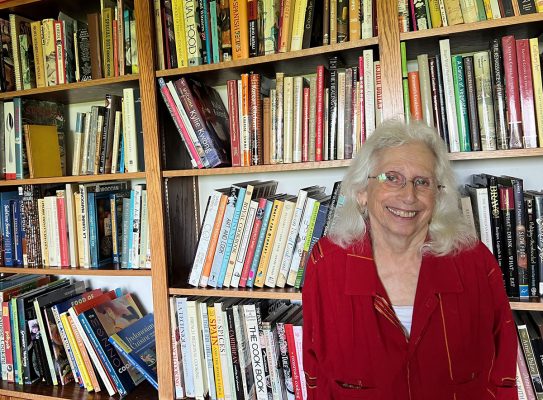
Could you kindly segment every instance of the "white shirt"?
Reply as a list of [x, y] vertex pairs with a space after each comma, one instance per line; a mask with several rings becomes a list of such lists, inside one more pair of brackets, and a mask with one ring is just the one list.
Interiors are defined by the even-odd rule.
[[410, 332], [412, 323], [413, 310], [413, 306], [394, 306], [393, 304], [393, 308], [399, 320], [403, 326], [406, 330], [406, 331], [409, 336]]

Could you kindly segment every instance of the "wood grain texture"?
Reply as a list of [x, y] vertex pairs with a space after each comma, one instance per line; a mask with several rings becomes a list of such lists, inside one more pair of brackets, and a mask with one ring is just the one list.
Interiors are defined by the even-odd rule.
[[543, 311], [543, 302], [538, 298], [539, 299], [535, 299], [528, 301], [527, 301], [510, 300], [510, 305], [512, 310], [536, 311]]
[[379, 57], [381, 68], [382, 90], [383, 114], [384, 119], [399, 117], [403, 117], [403, 95], [401, 71], [401, 59], [399, 37], [399, 26], [397, 17], [398, 11], [398, 4], [397, 0], [377, 0], [377, 20], [379, 33], [378, 37], [379, 49]]
[[302, 295], [300, 291], [292, 288], [280, 289], [272, 289], [268, 288], [260, 289], [247, 289], [243, 288], [235, 289], [219, 289], [207, 288], [203, 289], [199, 288], [171, 288], [169, 292], [171, 295], [192, 296], [200, 296], [205, 297], [209, 296], [242, 298], [261, 299], [272, 299], [295, 300], [302, 300]]
[[144, 179], [146, 176], [144, 172], [139, 172], [135, 173], [109, 174], [75, 176], [50, 177], [46, 178], [21, 179], [19, 180], [0, 180], [0, 186], [19, 186], [27, 184], [49, 184], [72, 183], [88, 183], [93, 182], [114, 181], [121, 180]]
[[157, 362], [157, 370], [159, 386], [159, 397], [165, 399], [170, 399], [174, 398], [173, 373], [171, 351], [172, 347], [169, 318], [169, 306], [166, 241], [164, 197], [161, 170], [160, 141], [157, 120], [157, 88], [155, 76], [155, 68], [154, 29], [152, 7], [152, 1], [146, 0], [135, 0], [135, 15], [137, 34], [138, 58], [140, 75], [139, 80], [142, 105], [142, 120], [144, 136], [145, 162], [151, 242], [153, 310], [155, 317], [155, 327]]

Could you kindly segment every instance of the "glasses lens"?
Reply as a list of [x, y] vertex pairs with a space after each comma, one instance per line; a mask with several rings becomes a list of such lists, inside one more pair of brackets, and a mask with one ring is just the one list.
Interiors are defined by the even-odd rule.
[[397, 172], [393, 171], [390, 171], [383, 173], [384, 177], [383, 182], [389, 186], [395, 188], [401, 188], [405, 186], [406, 180], [405, 176]]
[[424, 177], [416, 177], [413, 181], [414, 185], [417, 190], [430, 190], [433, 188], [432, 181], [430, 178]]

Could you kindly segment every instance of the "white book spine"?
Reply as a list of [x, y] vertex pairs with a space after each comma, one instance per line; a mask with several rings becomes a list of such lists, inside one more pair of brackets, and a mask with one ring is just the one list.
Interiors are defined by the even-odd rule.
[[288, 235], [284, 254], [282, 259], [276, 284], [277, 287], [283, 288], [287, 281], [296, 244], [301, 221], [307, 198], [307, 191], [303, 190], [299, 190], [296, 204]]
[[182, 355], [183, 371], [186, 395], [188, 397], [195, 397], [194, 367], [190, 349], [190, 339], [188, 318], [187, 305], [187, 298], [181, 297], [177, 297], [176, 301], [180, 341], [181, 353]]
[[372, 5], [373, 1], [371, 0], [364, 0], [362, 5], [363, 11], [363, 15], [364, 17], [361, 26], [361, 31], [362, 39], [367, 39], [373, 37], [373, 9]]
[[175, 393], [175, 398], [178, 399], [185, 397], [183, 381], [180, 354], [179, 337], [179, 329], [177, 319], [177, 312], [176, 297], [170, 297], [170, 324], [172, 339], [172, 355], [174, 379]]
[[90, 132], [91, 124], [91, 112], [86, 112], [84, 120], [84, 133], [82, 139], [82, 151], [81, 156], [80, 169], [78, 174], [83, 175], [87, 175], [87, 164], [86, 160], [88, 159], [89, 151]]
[[447, 113], [447, 121], [449, 136], [449, 148], [450, 152], [460, 152], [460, 147], [459, 134], [457, 118], [456, 107], [454, 92], [453, 74], [451, 60], [450, 43], [449, 39], [439, 40], [440, 50], [442, 71], [446, 113]]
[[201, 229], [200, 236], [190, 276], [189, 277], [189, 284], [193, 286], [198, 286], [204, 265], [209, 245], [209, 242], [217, 213], [221, 196], [221, 192], [213, 191], [209, 198], [208, 208], [204, 217], [203, 224]]
[[490, 211], [488, 197], [488, 188], [481, 188], [476, 190], [477, 198], [477, 202], [479, 222], [479, 229], [481, 241], [486, 245], [490, 252], [493, 252], [493, 239], [491, 229]]
[[4, 149], [6, 168], [5, 175], [6, 173], [6, 179], [15, 179], [16, 173], [15, 139], [14, 112], [14, 105], [13, 101], [4, 102], [4, 140], [5, 140], [4, 144], [5, 148]]
[[258, 201], [254, 200], [251, 200], [241, 240], [241, 242], [236, 261], [230, 284], [230, 287], [238, 287], [245, 260], [246, 255], [253, 226], [258, 206]]
[[300, 222], [300, 226], [290, 266], [287, 282], [288, 286], [294, 286], [301, 259], [306, 237], [307, 232], [311, 217], [312, 213], [316, 200], [310, 197], [308, 197], [305, 205], [303, 214]]
[[119, 154], [120, 138], [122, 130], [122, 111], [116, 111], [115, 115], [114, 124], [114, 131], [112, 151], [112, 156], [111, 173], [118, 173]]
[[490, 0], [491, 9], [492, 13], [492, 19], [499, 19], [502, 17], [499, 5], [498, 0]]
[[199, 322], [197, 306], [196, 301], [192, 300], [188, 300], [186, 303], [187, 310], [188, 332], [188, 336], [190, 337], [189, 346], [189, 350], [191, 354], [192, 364], [192, 369], [194, 384], [194, 397], [198, 399], [203, 399], [204, 394], [207, 392], [207, 375], [202, 362], [203, 358], [203, 350], [200, 333], [201, 326]]
[[302, 162], [302, 141], [303, 119], [303, 97], [304, 79], [301, 75], [294, 78], [293, 97], [294, 106], [293, 113], [293, 141], [292, 162]]
[[44, 347], [47, 363], [54, 387], [58, 385], [57, 376], [54, 363], [53, 356], [51, 353], [51, 348], [49, 343], [48, 336], [45, 334], [46, 329], [43, 317], [38, 301], [35, 299], [33, 303], [34, 308], [38, 320], [38, 324], [40, 332], [44, 332], [44, 335], [40, 335]]
[[302, 326], [293, 325], [294, 340], [296, 351], [296, 356], [298, 364], [299, 370], [300, 382], [301, 380], [302, 395], [303, 399], [307, 399], [307, 391], [305, 375], [303, 368], [303, 355], [302, 357], [303, 351], [302, 346], [303, 334], [303, 330]]
[[66, 194], [65, 198], [66, 204], [66, 210], [68, 233], [69, 246], [70, 262], [71, 267], [79, 267], [79, 261], [78, 246], [77, 242], [79, 239], [77, 234], [76, 223], [76, 217], [74, 201], [74, 185], [70, 184], [66, 184]]
[[123, 100], [124, 104], [123, 111], [123, 130], [125, 165], [125, 171], [129, 173], [138, 172], [137, 141], [135, 105], [134, 88], [125, 88], [123, 91]]
[[227, 353], [226, 342], [227, 335], [226, 320], [223, 318], [222, 303], [214, 303], [216, 318], [217, 333], [220, 355], [221, 366], [223, 382], [224, 399], [232, 399], [230, 375], [228, 372], [228, 365], [231, 364], [231, 359], [228, 359]]
[[139, 254], [137, 262], [138, 264], [138, 268], [145, 268], [146, 261], [147, 255], [148, 235], [149, 231], [148, 222], [148, 201], [147, 190], [143, 188], [141, 196], [141, 212], [140, 233]]
[[254, 394], [254, 382], [250, 352], [251, 352], [245, 332], [241, 305], [233, 305], [233, 312], [236, 336], [242, 381], [244, 393], [244, 397], [248, 399], [252, 398]]
[[[222, 310], [222, 315], [224, 327], [225, 343], [226, 352], [226, 356], [228, 361], [226, 371], [229, 378], [230, 390], [231, 395], [227, 398], [234, 400], [237, 398], [236, 393], [233, 362], [232, 363], [231, 341], [227, 320], [227, 316], [226, 311]], [[223, 374], [225, 371], [225, 369], [223, 369]]]
[[367, 49], [363, 51], [364, 71], [364, 79], [365, 89], [364, 93], [365, 111], [366, 137], [369, 137], [375, 129], [376, 124], [375, 113], [374, 83], [374, 70], [373, 49]]
[[52, 313], [54, 317], [60, 337], [62, 341], [63, 345], [70, 367], [75, 382], [78, 382], [76, 370], [77, 368], [77, 364], [70, 345], [68, 339], [67, 335], [61, 320], [60, 315], [56, 306], [52, 307]]
[[432, 102], [431, 85], [427, 54], [422, 54], [417, 57], [418, 65], [419, 76], [421, 96], [421, 101], [423, 109], [423, 117], [426, 124], [431, 127], [434, 127], [434, 122], [432, 106]]
[[276, 343], [273, 336], [272, 326], [268, 325], [267, 327], [263, 327], [264, 341], [266, 347], [267, 361], [271, 384], [271, 389], [274, 400], [277, 399], [282, 400], [285, 393], [283, 385], [284, 378], [281, 374], [282, 370], [276, 366], [280, 365], [277, 352]]
[[268, 287], [275, 287], [280, 267], [286, 245], [289, 228], [294, 214], [295, 203], [291, 201], [285, 201], [276, 233], [265, 281], [265, 285]]
[[249, 347], [252, 349], [251, 354], [251, 358], [256, 389], [256, 398], [259, 400], [268, 400], [265, 374], [263, 366], [262, 352], [257, 319], [256, 309], [254, 304], [248, 304], [243, 306], [243, 309], [245, 321], [245, 327], [247, 336], [249, 343]]

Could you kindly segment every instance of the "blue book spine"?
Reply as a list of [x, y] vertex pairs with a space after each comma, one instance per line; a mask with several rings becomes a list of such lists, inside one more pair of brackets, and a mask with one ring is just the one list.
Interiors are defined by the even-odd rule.
[[147, 370], [140, 365], [137, 360], [133, 357], [131, 353], [126, 352], [123, 347], [118, 344], [111, 336], [109, 339], [109, 341], [118, 352], [120, 354], [132, 364], [158, 391], [158, 384], [157, 380], [153, 376], [149, 374]]
[[244, 188], [233, 188], [237, 193], [234, 213], [233, 215], [232, 222], [228, 237], [225, 253], [222, 261], [221, 268], [218, 278], [217, 283], [217, 287], [222, 288], [227, 270], [228, 264], [232, 249], [236, 231], [245, 195], [246, 189]]
[[[135, 192], [136, 191], [132, 190], [130, 196], [130, 206], [129, 215], [128, 222], [129, 220], [128, 227], [128, 237], [127, 248], [122, 250], [124, 250], [123, 257], [126, 257], [126, 268], [132, 268], [130, 257], [131, 252], [132, 254], [133, 240], [133, 229], [132, 229], [134, 222], [134, 216], [135, 196]], [[124, 231], [123, 234], [124, 236]]]
[[20, 200], [12, 200], [10, 203], [13, 219], [13, 232], [14, 258], [13, 262], [15, 266], [23, 266], [23, 239], [24, 235], [23, 226], [21, 219], [20, 206]]
[[120, 155], [119, 153], [118, 161], [119, 163], [117, 171], [120, 173], [124, 173], [125, 171], [124, 149], [124, 135], [122, 129], [121, 131], [120, 142], [119, 149]]
[[270, 218], [271, 213], [273, 205], [273, 201], [268, 200], [265, 207], [264, 216], [262, 221], [262, 225], [259, 234], [253, 260], [251, 266], [246, 284], [246, 287], [252, 288], [254, 283], [255, 278], [263, 248], [265, 236]]
[[231, 226], [233, 216], [235, 208], [235, 204], [230, 205], [229, 203], [226, 207], [224, 214], [220, 232], [219, 235], [219, 241], [217, 245], [208, 282], [208, 286], [217, 287], [218, 278], [221, 270], [222, 263]]
[[204, 35], [206, 51], [204, 63], [211, 64], [212, 62], [211, 43], [211, 39], [210, 24], [209, 17], [208, 0], [201, 0], [202, 7], [201, 14], [203, 14], [203, 21], [204, 25], [202, 28], [204, 32]]
[[[125, 379], [122, 383], [119, 374], [124, 370], [128, 375], [128, 373], [116, 350], [111, 345], [108, 340], [108, 337], [95, 314], [93, 310], [89, 310], [84, 313], [77, 316], [80, 321], [84, 330], [107, 370], [108, 373], [111, 377], [121, 396], [125, 396], [129, 392], [125, 386], [127, 380]], [[91, 325], [99, 325], [98, 329], [93, 329]], [[100, 338], [96, 336], [100, 334]], [[130, 376], [127, 377], [131, 380]]]
[[14, 266], [14, 255], [13, 234], [11, 212], [10, 200], [6, 201], [2, 201], [2, 205], [4, 232], [4, 262], [6, 266]]
[[15, 143], [15, 150], [16, 172], [16, 179], [23, 179], [24, 177], [23, 163], [24, 151], [24, 138], [22, 130], [22, 102], [21, 98], [17, 97], [13, 99], [14, 107], [14, 121]]
[[122, 205], [123, 203], [122, 209], [123, 207], [122, 213], [121, 250], [120, 258], [121, 260], [121, 268], [128, 268], [128, 256], [129, 258], [128, 241], [129, 235], [131, 231], [130, 226], [130, 210], [131, 198], [123, 198]]
[[213, 63], [219, 63], [220, 61], [219, 42], [218, 38], [220, 33], [218, 26], [217, 13], [217, 0], [211, 0], [209, 3], [211, 22], [212, 51], [213, 57]]
[[95, 194], [94, 192], [90, 192], [87, 194], [87, 198], [89, 229], [89, 243], [91, 268], [98, 268], [98, 237], [96, 219]]

